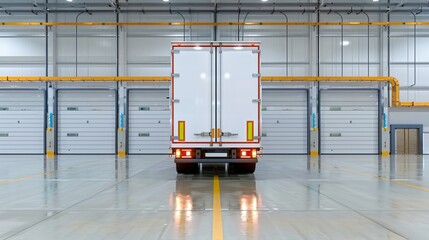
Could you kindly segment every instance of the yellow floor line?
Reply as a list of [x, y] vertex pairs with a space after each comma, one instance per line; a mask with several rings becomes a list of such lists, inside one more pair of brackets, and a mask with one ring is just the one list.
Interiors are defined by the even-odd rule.
[[220, 189], [219, 178], [216, 174], [214, 177], [213, 188], [213, 217], [212, 222], [213, 220], [212, 229], [212, 239], [215, 240], [223, 240], [223, 236], [222, 217], [221, 203], [220, 194]]
[[362, 176], [371, 177], [380, 180], [386, 181], [400, 185], [406, 186], [412, 188], [429, 192], [429, 188], [416, 185], [393, 179], [377, 176], [370, 174], [357, 171], [353, 169], [338, 167], [334, 165], [324, 163], [326, 164], [324, 165], [329, 165], [341, 170], [344, 171], [356, 174]]
[[[0, 180], [0, 185], [2, 185], [19, 182], [24, 180], [31, 179], [36, 177], [48, 175], [53, 173], [57, 171], [58, 170], [53, 170], [43, 173], [39, 173], [32, 175], [26, 176], [19, 178], [9, 180], [1, 181]], [[79, 165], [75, 166], [71, 167], [74, 168], [90, 165], [96, 164], [97, 163], [102, 161], [95, 161], [97, 162], [92, 162]], [[58, 172], [59, 170], [64, 171], [68, 171], [66, 170], [68, 169], [64, 170], [59, 169]]]
[[42, 173], [38, 173], [40, 174], [30, 175], [32, 176], [27, 176], [15, 179], [3, 181], [0, 182], [0, 185], [2, 185], [18, 182], [28, 179], [34, 178], [40, 176], [45, 175]]

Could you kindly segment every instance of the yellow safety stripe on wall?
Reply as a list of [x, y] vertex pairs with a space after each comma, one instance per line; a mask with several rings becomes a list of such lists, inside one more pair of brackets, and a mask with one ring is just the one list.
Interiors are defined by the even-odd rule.
[[254, 139], [254, 121], [247, 121], [247, 141], [253, 141]]
[[185, 121], [178, 121], [178, 132], [179, 130], [178, 135], [179, 135], [178, 140], [181, 141], [185, 141]]

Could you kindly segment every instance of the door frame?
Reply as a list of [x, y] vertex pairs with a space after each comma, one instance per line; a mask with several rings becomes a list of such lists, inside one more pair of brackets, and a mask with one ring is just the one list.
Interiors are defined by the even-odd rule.
[[417, 129], [418, 131], [418, 137], [419, 141], [418, 148], [418, 154], [421, 155], [423, 154], [423, 125], [421, 124], [391, 124], [390, 127], [390, 150], [391, 154], [396, 154], [395, 150], [396, 130], [397, 129]]

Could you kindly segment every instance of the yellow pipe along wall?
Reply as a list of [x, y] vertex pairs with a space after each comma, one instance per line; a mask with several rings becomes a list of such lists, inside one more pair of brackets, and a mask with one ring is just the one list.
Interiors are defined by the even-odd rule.
[[[370, 77], [348, 76], [343, 77], [337, 76], [268, 76], [264, 76], [260, 79], [263, 81], [269, 81], [278, 82], [282, 81], [287, 82], [306, 82], [310, 81], [331, 82], [388, 82], [391, 86], [391, 92], [392, 106], [397, 107], [429, 107], [429, 102], [400, 102], [400, 88], [399, 81], [395, 77], [377, 76]], [[171, 77], [167, 76], [124, 76], [120, 77], [108, 76], [90, 76], [74, 77], [70, 76], [58, 77], [23, 76], [0, 76], [0, 81], [19, 81], [23, 82], [28, 81], [56, 81], [60, 82], [75, 81], [92, 81], [96, 82], [105, 81], [115, 81], [125, 82], [140, 81], [151, 81], [155, 82], [162, 81], [170, 81]]]
[[429, 26], [429, 22], [362, 22], [355, 21], [351, 22], [0, 22], [0, 26], [85, 26], [89, 27], [94, 26], [142, 26], [140, 27], [149, 26], [283, 26], [287, 25], [292, 26], [336, 26], [340, 25], [347, 26], [405, 26], [412, 26], [416, 25], [421, 26]]

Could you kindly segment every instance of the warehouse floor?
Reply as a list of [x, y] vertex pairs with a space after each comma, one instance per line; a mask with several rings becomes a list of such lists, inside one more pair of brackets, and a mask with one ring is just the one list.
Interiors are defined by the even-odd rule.
[[[401, 156], [381, 159], [377, 156], [323, 156], [319, 158], [308, 158], [304, 156], [263, 156], [254, 175], [242, 175], [228, 176], [221, 166], [206, 166], [200, 175], [177, 175], [172, 160], [164, 156], [133, 156], [123, 159], [112, 156], [59, 156], [56, 161], [38, 156], [0, 156], [0, 239], [7, 239], [209, 239], [224, 235], [225, 239], [427, 239], [429, 226], [429, 170], [423, 167], [429, 163], [429, 157]], [[222, 205], [216, 205], [218, 196]], [[220, 186], [220, 192], [216, 188], [217, 182]]]

